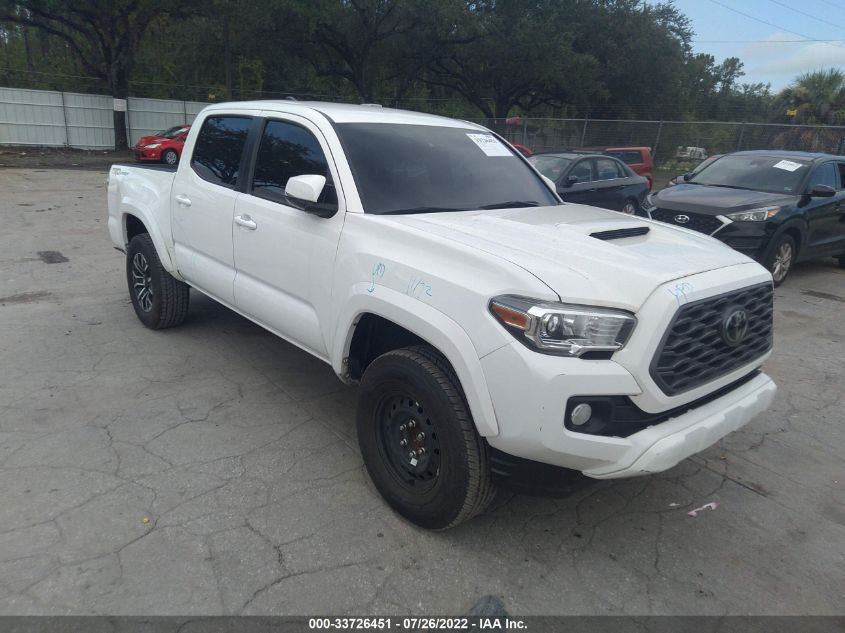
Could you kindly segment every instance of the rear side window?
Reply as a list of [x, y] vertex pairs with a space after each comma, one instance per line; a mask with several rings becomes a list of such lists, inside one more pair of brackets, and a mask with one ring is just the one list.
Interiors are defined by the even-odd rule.
[[596, 180], [610, 180], [622, 177], [618, 163], [613, 160], [605, 158], [596, 159], [596, 169], [597, 173]]
[[627, 164], [634, 164], [643, 163], [644, 161], [640, 152], [634, 151], [608, 151], [604, 153], [620, 160]]
[[807, 191], [811, 190], [818, 185], [825, 185], [835, 189], [833, 190], [839, 189], [839, 185], [836, 168], [834, 163], [826, 163], [819, 166], [813, 173], [808, 184]]
[[237, 185], [241, 161], [248, 133], [253, 120], [248, 117], [224, 116], [214, 116], [206, 119], [198, 135], [191, 160], [191, 166], [196, 173], [206, 181], [233, 189]]
[[576, 182], [589, 182], [594, 180], [593, 168], [591, 160], [582, 160], [576, 164], [568, 176], [577, 178]]
[[258, 149], [252, 185], [252, 194], [286, 204], [285, 188], [290, 177], [302, 175], [323, 175], [326, 179], [326, 183], [317, 205], [337, 205], [337, 199], [326, 157], [317, 139], [310, 131], [296, 124], [271, 120], [266, 124]]

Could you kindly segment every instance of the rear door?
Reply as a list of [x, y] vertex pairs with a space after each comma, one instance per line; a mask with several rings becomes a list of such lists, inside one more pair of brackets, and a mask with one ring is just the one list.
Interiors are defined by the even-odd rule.
[[235, 274], [233, 250], [232, 229], [235, 202], [238, 198], [247, 147], [253, 120], [251, 116], [222, 114], [213, 112], [203, 120], [189, 159], [183, 160], [177, 172], [170, 195], [172, 231], [177, 268], [186, 280], [204, 292], [228, 304], [233, 304], [233, 287]]
[[827, 198], [810, 198], [806, 205], [805, 209], [808, 225], [808, 255], [821, 255], [834, 252], [843, 236], [842, 212], [843, 194], [837, 163], [831, 161], [816, 166], [811, 174], [806, 188], [807, 192], [811, 191], [815, 185], [828, 185], [838, 192], [835, 196]]
[[184, 161], [177, 171], [170, 194], [170, 203], [174, 247], [177, 267], [186, 280], [204, 292], [228, 304], [234, 301], [235, 262], [232, 244], [232, 220], [245, 160], [247, 143], [253, 123], [253, 117], [236, 114], [220, 114], [213, 112], [203, 120], [188, 163]]
[[[234, 217], [235, 303], [237, 308], [286, 339], [322, 358], [327, 358], [327, 344], [322, 334], [329, 329], [321, 327], [319, 315], [328, 315], [334, 259], [344, 219], [345, 204], [329, 146], [321, 132], [312, 122], [297, 116], [269, 113], [260, 126], [252, 174], [244, 195], [236, 200]], [[322, 217], [303, 211], [296, 202], [286, 197], [285, 188], [289, 178], [307, 173], [326, 176], [326, 185], [318, 203], [324, 209], [335, 213], [330, 217]]]

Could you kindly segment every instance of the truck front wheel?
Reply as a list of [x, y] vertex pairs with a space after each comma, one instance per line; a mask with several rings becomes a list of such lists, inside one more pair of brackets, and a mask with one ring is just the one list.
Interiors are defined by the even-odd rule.
[[391, 507], [408, 520], [424, 528], [437, 530], [452, 527], [483, 511], [495, 495], [490, 473], [488, 447], [476, 431], [457, 378], [448, 362], [431, 347], [415, 346], [390, 351], [375, 359], [367, 368], [362, 378], [357, 415], [358, 440], [366, 467], [375, 486]]
[[126, 270], [128, 287], [133, 307], [140, 321], [150, 329], [159, 329], [173, 327], [182, 323], [187, 315], [189, 303], [189, 287], [169, 274], [162, 266], [151, 238], [146, 232], [133, 237], [129, 243], [126, 253]]

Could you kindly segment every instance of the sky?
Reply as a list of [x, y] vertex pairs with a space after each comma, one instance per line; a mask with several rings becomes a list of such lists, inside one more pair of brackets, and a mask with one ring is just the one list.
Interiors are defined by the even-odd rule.
[[[675, 0], [674, 5], [690, 18], [695, 32], [693, 48], [696, 53], [707, 53], [713, 55], [718, 63], [727, 57], [736, 56], [744, 63], [745, 76], [738, 83], [771, 83], [774, 93], [785, 87], [798, 75], [804, 72], [823, 68], [836, 67], [845, 70], [845, 0]], [[810, 40], [836, 40], [831, 42], [809, 41]]]

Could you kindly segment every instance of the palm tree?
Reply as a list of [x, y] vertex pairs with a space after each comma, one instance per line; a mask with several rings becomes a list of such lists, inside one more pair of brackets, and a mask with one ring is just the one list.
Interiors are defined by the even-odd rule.
[[793, 123], [816, 124], [842, 124], [845, 120], [845, 72], [833, 68], [803, 73], [794, 80], [792, 84], [781, 92], [778, 101], [783, 113], [788, 109], [797, 111], [792, 119]]

